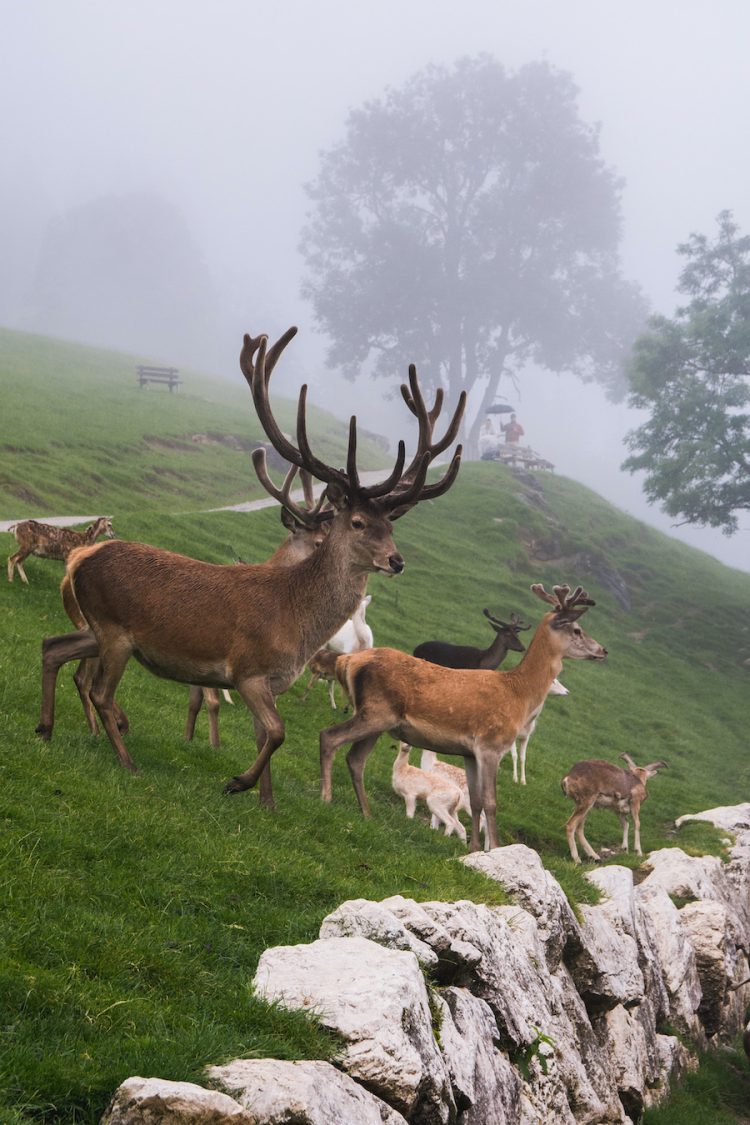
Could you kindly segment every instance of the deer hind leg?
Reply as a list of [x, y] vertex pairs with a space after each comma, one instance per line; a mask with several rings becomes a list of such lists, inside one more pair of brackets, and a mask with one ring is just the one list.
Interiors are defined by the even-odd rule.
[[[352, 771], [352, 762], [355, 769], [360, 769], [359, 754], [353, 754], [355, 742], [363, 739], [372, 741], [367, 753], [371, 749], [380, 733], [392, 725], [388, 719], [376, 723], [364, 713], [355, 714], [345, 722], [321, 731], [319, 740], [321, 781], [321, 799], [327, 803], [332, 800], [332, 773], [333, 759], [338, 748], [347, 743], [353, 743], [347, 758], [353, 783], [357, 793], [357, 782]], [[365, 811], [368, 802], [364, 796], [364, 807], [358, 791], [358, 798], [364, 815], [369, 815], [369, 810]], [[360, 766], [363, 770], [364, 760]]]
[[512, 760], [512, 766], [513, 772], [512, 779], [514, 783], [518, 784], [518, 759], [517, 744], [514, 740], [510, 752]]
[[93, 633], [88, 631], [45, 638], [42, 643], [42, 694], [40, 719], [35, 731], [46, 741], [50, 740], [54, 725], [55, 699], [57, 677], [60, 667], [72, 659], [81, 659], [87, 656], [98, 657], [98, 647]]
[[117, 637], [105, 647], [99, 642], [99, 660], [96, 664], [91, 689], [88, 694], [120, 763], [132, 772], [139, 772], [124, 744], [118, 719], [124, 714], [115, 702], [114, 695], [133, 650], [124, 637]]
[[25, 573], [22, 563], [28, 556], [30, 552], [20, 550], [8, 558], [8, 581], [12, 583], [14, 575], [14, 568], [18, 570], [19, 575], [24, 583], [28, 585], [28, 579]]
[[203, 703], [203, 689], [196, 685], [189, 685], [188, 708], [184, 734], [184, 739], [191, 742], [194, 736], [196, 721]]
[[629, 822], [627, 814], [623, 813], [618, 813], [618, 815], [623, 832], [623, 836], [621, 848], [623, 852], [628, 853], [629, 849], [629, 844], [628, 840], [629, 834]]
[[449, 836], [455, 833], [465, 844], [467, 839], [467, 832], [457, 816], [457, 810], [461, 800], [461, 792], [457, 789], [455, 792], [443, 791], [433, 792], [427, 796], [426, 801], [428, 808], [432, 814], [432, 818], [445, 826], [445, 835]]
[[[473, 756], [467, 756], [465, 764], [465, 769], [471, 809], [472, 826], [470, 846], [469, 850], [473, 852], [481, 849], [481, 837], [480, 820], [483, 812], [479, 765]], [[488, 839], [487, 833], [484, 840]]]
[[571, 856], [576, 865], [581, 862], [576, 843], [576, 835], [587, 857], [598, 861], [600, 857], [590, 846], [584, 835], [584, 824], [587, 816], [594, 804], [595, 797], [581, 806], [578, 805], [566, 824], [566, 833]]
[[337, 710], [337, 706], [335, 698], [335, 683], [334, 679], [330, 679], [328, 683], [328, 691], [330, 703], [333, 710]]
[[[256, 759], [247, 770], [231, 779], [224, 787], [224, 793], [231, 794], [244, 791], [255, 786], [269, 765], [273, 753], [283, 743], [285, 735], [285, 727], [276, 707], [274, 695], [266, 677], [252, 677], [235, 681], [234, 685], [246, 705], [253, 715], [258, 753]], [[270, 808], [274, 807], [269, 768], [266, 780], [261, 787], [260, 799], [264, 806]]]
[[218, 719], [220, 707], [220, 699], [217, 691], [212, 688], [205, 687], [201, 689], [202, 697], [205, 701], [208, 717], [210, 746], [215, 749], [219, 748], [220, 744], [219, 727], [219, 723]]
[[[364, 768], [367, 758], [374, 747], [381, 732], [378, 728], [378, 730], [365, 736], [353, 742], [346, 756], [347, 764], [362, 815], [368, 819], [371, 815], [368, 799], [364, 787]], [[407, 816], [414, 816], [414, 810], [409, 815], [407, 802]]]

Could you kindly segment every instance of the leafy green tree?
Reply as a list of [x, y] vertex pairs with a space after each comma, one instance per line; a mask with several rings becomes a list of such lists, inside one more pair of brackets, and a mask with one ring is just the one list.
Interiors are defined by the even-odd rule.
[[741, 236], [729, 210], [718, 215], [718, 235], [714, 241], [695, 233], [677, 249], [687, 262], [679, 277], [678, 290], [690, 298], [689, 303], [677, 309], [673, 320], [658, 315], [649, 321], [649, 330], [636, 340], [630, 367], [631, 405], [650, 412], [650, 418], [626, 437], [632, 453], [622, 467], [646, 472], [644, 488], [648, 498], [685, 523], [720, 527], [727, 535], [737, 531], [739, 511], [750, 509], [750, 242], [749, 236]]
[[332, 339], [328, 360], [353, 379], [368, 367], [374, 375], [394, 377], [410, 359], [418, 364], [423, 383], [444, 386], [453, 402], [461, 390], [484, 386], [470, 438], [475, 441], [486, 408], [495, 398], [501, 376], [515, 380], [529, 363], [599, 381], [614, 397], [627, 389], [621, 363], [646, 320], [645, 305], [636, 287], [624, 281], [619, 273], [620, 182], [599, 156], [598, 130], [579, 120], [572, 77], [543, 63], [528, 64], [513, 74], [488, 55], [459, 60], [450, 70], [432, 65], [398, 88], [350, 113], [343, 141], [322, 155], [318, 177], [307, 189], [313, 205], [300, 245], [309, 269], [302, 293], [312, 301], [317, 323]]

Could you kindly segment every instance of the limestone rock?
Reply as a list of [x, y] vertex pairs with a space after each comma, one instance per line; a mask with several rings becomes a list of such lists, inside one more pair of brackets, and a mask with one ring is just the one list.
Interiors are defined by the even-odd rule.
[[677, 818], [674, 825], [679, 828], [685, 823], [692, 821], [709, 822], [718, 828], [735, 833], [745, 832], [750, 833], [750, 801], [733, 806], [719, 807], [692, 814], [686, 814]]
[[405, 1125], [405, 1117], [328, 1063], [319, 1061], [285, 1061], [269, 1059], [238, 1059], [226, 1065], [210, 1067], [206, 1072], [210, 1083], [231, 1095], [249, 1114], [248, 1120], [254, 1125], [328, 1125], [350, 1123], [358, 1125]]
[[471, 853], [461, 859], [464, 863], [502, 884], [506, 889], [536, 920], [550, 968], [555, 970], [567, 948], [568, 954], [579, 952], [582, 943], [580, 928], [565, 894], [557, 881], [543, 866], [537, 852], [527, 846], [518, 844], [494, 849], [488, 852]]
[[257, 1119], [250, 1115], [237, 1101], [223, 1093], [185, 1082], [171, 1082], [160, 1078], [130, 1077], [118, 1087], [99, 1125], [257, 1125]]
[[703, 1034], [698, 1015], [702, 994], [695, 953], [681, 920], [680, 913], [663, 887], [647, 880], [635, 887], [635, 898], [647, 918], [650, 932], [656, 950], [668, 998], [669, 1018], [676, 1028], [700, 1044]]
[[687, 903], [680, 912], [681, 919], [694, 949], [702, 988], [702, 997], [698, 1012], [707, 1035], [727, 1039], [738, 1033], [744, 1022], [744, 991], [728, 991], [733, 983], [738, 984], [748, 977], [748, 963], [744, 954], [735, 944], [726, 906], [722, 903], [713, 901]]
[[390, 948], [413, 951], [424, 968], [431, 969], [438, 965], [439, 957], [428, 944], [417, 937], [403, 923], [384, 903], [378, 903], [363, 899], [347, 900], [324, 919], [319, 932], [320, 938], [360, 936]]
[[441, 1007], [440, 1048], [448, 1067], [458, 1112], [457, 1125], [515, 1125], [519, 1118], [522, 1082], [518, 1071], [498, 1048], [499, 1034], [495, 1020], [488, 1005], [464, 989], [449, 987], [441, 991], [439, 1001]]
[[361, 937], [322, 939], [306, 945], [270, 948], [261, 955], [254, 983], [258, 994], [287, 1006], [316, 1013], [322, 1024], [335, 1030], [347, 1041], [339, 1061], [344, 1070], [416, 1124], [433, 1125], [448, 1121], [455, 1110], [446, 1067], [435, 1041], [425, 983], [416, 956], [411, 952], [389, 949]]

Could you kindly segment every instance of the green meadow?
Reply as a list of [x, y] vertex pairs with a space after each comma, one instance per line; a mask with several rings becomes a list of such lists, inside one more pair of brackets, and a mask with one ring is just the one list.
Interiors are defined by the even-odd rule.
[[[458, 863], [464, 846], [429, 830], [424, 811], [410, 822], [390, 786], [393, 740], [382, 738], [366, 769], [373, 820], [361, 819], [341, 752], [335, 765], [333, 805], [318, 800], [318, 732], [344, 714], [331, 711], [323, 684], [303, 703], [304, 676], [279, 702], [288, 734], [273, 763], [276, 812], [260, 810], [255, 792], [225, 798], [222, 784], [253, 760], [252, 724], [241, 705], [221, 707], [221, 749], [210, 750], [204, 713], [192, 744], [183, 739], [188, 691], [130, 664], [117, 694], [132, 723], [126, 743], [141, 772], [134, 777], [120, 768], [106, 739], [88, 734], [69, 667], [61, 671], [54, 738], [43, 744], [35, 734], [40, 694], [40, 643], [43, 636], [70, 631], [58, 594], [62, 564], [31, 558], [24, 564], [31, 584], [0, 582], [0, 737], [2, 745], [0, 972], [3, 999], [0, 1118], [4, 1122], [96, 1122], [116, 1085], [133, 1073], [199, 1081], [203, 1066], [241, 1056], [328, 1058], [337, 1048], [333, 1038], [307, 1019], [258, 1001], [251, 980], [264, 947], [314, 940], [322, 918], [346, 898], [402, 894], [419, 900], [467, 898], [490, 903], [504, 902], [503, 889]], [[498, 787], [501, 843], [521, 842], [536, 848], [574, 902], [595, 900], [593, 890], [567, 856], [564, 824], [572, 809], [558, 785], [567, 768], [583, 757], [665, 759], [670, 767], [653, 780], [642, 813], [643, 851], [677, 843], [689, 852], [722, 851], [720, 835], [705, 825], [673, 830], [676, 816], [749, 797], [748, 682], [750, 675], [750, 574], [736, 571], [641, 524], [571, 480], [544, 473], [524, 483], [498, 464], [465, 464], [449, 494], [418, 507], [395, 524], [395, 538], [407, 564], [402, 577], [371, 579], [368, 617], [377, 643], [405, 649], [431, 638], [488, 645], [492, 637], [481, 610], [538, 622], [544, 607], [529, 591], [531, 582], [583, 584], [597, 601], [582, 623], [610, 652], [605, 664], [568, 663], [560, 676], [570, 696], [550, 699], [529, 746], [526, 788], [512, 785], [510, 758], [501, 765]], [[179, 394], [136, 388], [133, 357], [0, 330], [3, 421], [0, 436], [0, 520], [57, 514], [110, 514], [117, 534], [218, 562], [267, 558], [284, 535], [275, 509], [244, 513], [205, 510], [261, 496], [245, 447], [262, 436], [243, 380], [221, 382], [191, 372]], [[346, 427], [313, 410], [310, 423], [317, 453], [342, 463]], [[613, 814], [594, 810], [586, 825], [591, 844], [615, 850], [621, 830]], [[282, 426], [292, 426], [293, 404], [277, 404]], [[364, 446], [364, 466], [383, 463], [375, 446]], [[11, 534], [0, 534], [3, 559], [15, 548]]]

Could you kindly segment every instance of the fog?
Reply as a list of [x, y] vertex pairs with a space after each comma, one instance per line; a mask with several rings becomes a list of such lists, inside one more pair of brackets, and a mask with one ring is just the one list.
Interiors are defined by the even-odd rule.
[[[237, 356], [243, 331], [278, 333], [294, 322], [302, 329], [290, 349], [283, 385], [287, 394], [303, 376], [312, 382], [311, 400], [342, 415], [354, 409], [369, 428], [390, 431], [394, 421], [382, 381], [347, 383], [324, 367], [325, 339], [315, 332], [310, 307], [299, 297], [304, 264], [297, 248], [308, 205], [303, 186], [318, 173], [320, 151], [342, 140], [347, 113], [434, 62], [450, 66], [459, 56], [488, 52], [510, 69], [541, 59], [571, 73], [579, 88], [580, 117], [600, 126], [601, 156], [624, 178], [622, 272], [640, 285], [655, 310], [671, 316], [680, 300], [674, 290], [681, 264], [674, 250], [693, 230], [712, 235], [719, 210], [731, 209], [744, 234], [750, 232], [750, 154], [748, 146], [750, 7], [742, 0], [610, 0], [468, 0], [385, 0], [367, 7], [338, 0], [279, 0], [266, 7], [237, 0], [138, 0], [118, 6], [83, 0], [3, 0], [4, 61], [0, 76], [4, 175], [0, 188], [0, 323], [141, 352], [237, 379]], [[160, 339], [155, 325], [112, 326], [91, 297], [87, 321], [66, 321], [64, 302], [54, 311], [55, 265], [50, 232], [75, 210], [103, 199], [128, 196], [163, 201], [171, 207], [195, 250], [193, 290], [210, 293], [213, 304], [198, 332]], [[750, 515], [731, 540], [709, 529], [678, 528], [643, 499], [637, 478], [620, 472], [623, 435], [640, 420], [622, 405], [612, 406], [596, 386], [583, 386], [570, 376], [531, 372], [514, 389], [508, 382], [499, 389], [516, 410], [530, 444], [564, 473], [595, 489], [620, 507], [733, 565], [750, 570]], [[179, 308], [181, 276], [173, 277], [174, 303]], [[38, 302], [42, 279], [49, 299]]]

